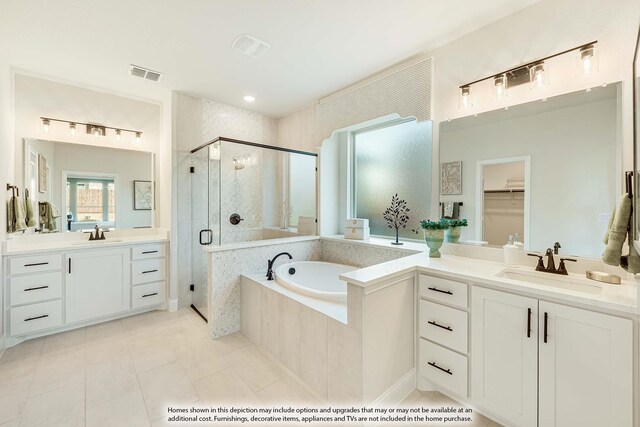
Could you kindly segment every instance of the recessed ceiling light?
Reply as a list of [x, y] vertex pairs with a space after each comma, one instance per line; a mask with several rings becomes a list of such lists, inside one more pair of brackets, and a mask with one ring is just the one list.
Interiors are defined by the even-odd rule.
[[243, 98], [246, 102], [250, 102], [250, 103], [255, 101], [257, 99], [253, 96], [247, 95], [248, 96], [244, 96]]

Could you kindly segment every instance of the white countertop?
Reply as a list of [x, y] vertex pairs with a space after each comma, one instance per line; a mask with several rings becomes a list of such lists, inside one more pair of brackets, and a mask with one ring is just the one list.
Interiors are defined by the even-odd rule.
[[17, 236], [8, 240], [3, 242], [2, 252], [4, 256], [25, 255], [33, 253], [78, 250], [85, 250], [89, 248], [101, 248], [123, 246], [134, 244], [138, 244], [160, 242], [165, 242], [169, 241], [169, 235], [167, 230], [156, 228], [158, 229], [142, 229], [116, 230], [105, 233], [105, 240], [99, 241], [89, 241], [89, 234], [76, 232], [44, 234], [34, 234]]
[[[622, 285], [610, 285], [594, 281], [593, 286], [599, 286], [603, 289], [600, 294], [595, 294], [506, 278], [496, 276], [507, 268], [525, 271], [534, 271], [533, 267], [520, 266], [516, 267], [508, 267], [498, 262], [443, 254], [441, 258], [429, 258], [426, 252], [405, 257], [350, 272], [340, 275], [340, 279], [354, 285], [366, 287], [378, 284], [414, 271], [448, 277], [454, 279], [541, 298], [564, 301], [586, 306], [594, 306], [609, 310], [627, 313], [640, 313], [637, 302], [639, 285], [629, 280], [623, 280]], [[584, 278], [585, 276], [570, 272], [571, 276]]]

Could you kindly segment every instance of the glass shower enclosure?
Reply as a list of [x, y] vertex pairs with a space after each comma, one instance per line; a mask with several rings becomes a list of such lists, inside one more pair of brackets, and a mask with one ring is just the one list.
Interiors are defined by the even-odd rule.
[[208, 257], [202, 246], [219, 246], [261, 240], [317, 234], [317, 154], [223, 137], [219, 137], [191, 151], [191, 253], [192, 307], [206, 320], [208, 305]]

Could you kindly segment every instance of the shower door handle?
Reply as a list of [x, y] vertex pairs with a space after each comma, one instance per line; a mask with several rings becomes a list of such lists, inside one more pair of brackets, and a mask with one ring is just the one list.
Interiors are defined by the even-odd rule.
[[[199, 241], [200, 245], [209, 245], [212, 243], [213, 239], [212, 230], [210, 229], [204, 229], [200, 231], [199, 237]], [[208, 238], [207, 241], [203, 241], [203, 236], [204, 232], [208, 234]]]

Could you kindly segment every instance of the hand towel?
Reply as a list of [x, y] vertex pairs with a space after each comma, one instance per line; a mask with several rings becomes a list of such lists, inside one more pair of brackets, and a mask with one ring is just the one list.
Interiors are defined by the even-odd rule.
[[621, 198], [618, 204], [611, 222], [611, 226], [608, 231], [607, 244], [602, 259], [606, 264], [619, 266], [622, 254], [622, 249], [628, 233], [629, 223], [631, 219], [632, 200], [625, 193]]
[[24, 206], [22, 202], [18, 197], [12, 196], [7, 207], [7, 232], [12, 233], [25, 230], [27, 228], [25, 220]]
[[42, 226], [50, 231], [55, 231], [57, 228], [56, 220], [60, 215], [57, 209], [49, 202], [43, 202], [39, 204], [39, 210], [40, 222]]
[[13, 204], [11, 199], [9, 199], [6, 204], [6, 211], [7, 209], [6, 217], [7, 225], [6, 229], [7, 233], [13, 233], [15, 230], [15, 222], [14, 220], [15, 216], [13, 212]]
[[25, 197], [25, 220], [27, 227], [32, 227], [36, 226], [36, 223], [33, 210], [33, 206], [30, 197], [26, 196]]
[[625, 256], [621, 256], [620, 265], [622, 267], [629, 273], [635, 274], [640, 273], [640, 255], [635, 248], [634, 244], [632, 242], [629, 247], [629, 254]]
[[443, 202], [443, 217], [449, 218], [453, 217], [454, 211], [454, 202], [449, 201], [447, 202]]

